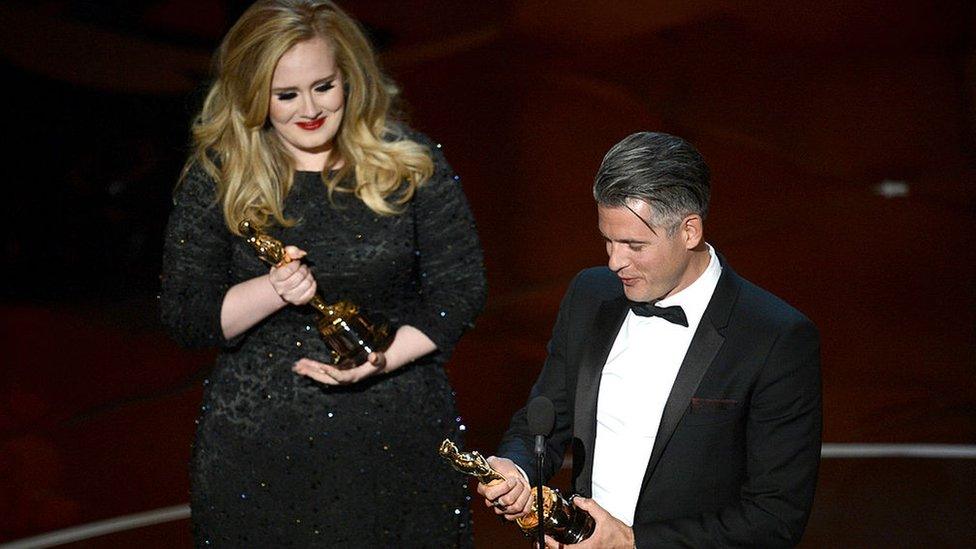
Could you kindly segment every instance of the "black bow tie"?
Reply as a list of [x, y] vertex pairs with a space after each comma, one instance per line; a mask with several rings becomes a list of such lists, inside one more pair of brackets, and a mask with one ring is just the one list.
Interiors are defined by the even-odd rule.
[[659, 307], [651, 303], [631, 302], [631, 310], [637, 315], [643, 317], [660, 317], [672, 323], [687, 327], [689, 326], [686, 315], [681, 306]]

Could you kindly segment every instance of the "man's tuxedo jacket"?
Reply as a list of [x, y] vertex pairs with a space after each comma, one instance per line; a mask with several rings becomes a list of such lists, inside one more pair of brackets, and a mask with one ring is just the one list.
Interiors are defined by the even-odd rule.
[[[812, 504], [820, 456], [822, 422], [819, 339], [815, 326], [803, 315], [778, 298], [738, 276], [723, 260], [723, 271], [670, 391], [643, 480], [633, 524], [637, 547], [685, 546], [692, 547], [791, 547], [799, 542]], [[629, 307], [620, 280], [606, 267], [587, 269], [576, 276], [563, 299], [548, 348], [548, 357], [530, 396], [545, 395], [556, 405], [556, 425], [548, 443], [543, 475], [547, 480], [560, 468], [566, 448], [573, 444], [573, 490], [590, 497], [596, 427], [596, 411], [602, 369]], [[497, 453], [516, 462], [537, 483], [533, 445], [523, 409], [516, 413]]]

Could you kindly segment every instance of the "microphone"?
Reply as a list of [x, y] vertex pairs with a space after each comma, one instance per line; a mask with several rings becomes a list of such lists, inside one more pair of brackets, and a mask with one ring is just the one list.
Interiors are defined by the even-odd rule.
[[543, 471], [545, 451], [545, 439], [553, 430], [555, 419], [555, 412], [553, 403], [549, 398], [540, 395], [532, 399], [528, 404], [526, 413], [529, 430], [535, 437], [534, 451], [537, 457], [536, 514], [538, 521], [538, 539], [539, 547], [545, 547], [545, 521], [543, 487]]
[[527, 410], [527, 421], [530, 433], [535, 436], [535, 454], [538, 455], [544, 453], [545, 443], [545, 439], [551, 432], [553, 428], [555, 419], [555, 413], [554, 406], [551, 400], [544, 396], [537, 396], [528, 403]]

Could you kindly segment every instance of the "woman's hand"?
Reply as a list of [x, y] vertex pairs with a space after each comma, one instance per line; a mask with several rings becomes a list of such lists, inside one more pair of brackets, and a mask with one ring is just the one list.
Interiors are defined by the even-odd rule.
[[293, 371], [327, 385], [348, 385], [381, 373], [388, 373], [405, 366], [415, 360], [436, 350], [436, 344], [414, 326], [404, 325], [398, 328], [393, 341], [385, 351], [370, 353], [365, 363], [346, 369], [351, 364], [334, 365], [326, 364], [307, 358], [300, 359], [293, 367]]
[[303, 305], [308, 303], [315, 294], [317, 287], [315, 280], [307, 266], [303, 264], [298, 260], [306, 255], [306, 252], [294, 246], [285, 246], [287, 258], [283, 264], [270, 268], [269, 279], [273, 288], [283, 301], [295, 305]]
[[341, 369], [335, 365], [322, 363], [308, 358], [301, 358], [292, 368], [297, 374], [305, 376], [327, 385], [346, 385], [355, 383], [366, 378], [386, 371], [387, 367], [386, 355], [382, 352], [374, 352], [369, 354], [366, 362], [357, 366], [346, 369]]

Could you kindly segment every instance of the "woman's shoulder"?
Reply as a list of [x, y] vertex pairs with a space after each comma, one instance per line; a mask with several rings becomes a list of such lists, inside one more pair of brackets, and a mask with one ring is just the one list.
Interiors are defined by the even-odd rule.
[[216, 201], [217, 191], [217, 183], [215, 179], [199, 159], [189, 159], [184, 166], [177, 184], [174, 194], [174, 202], [189, 200], [212, 202]]
[[425, 150], [433, 165], [433, 172], [426, 182], [427, 183], [456, 179], [452, 168], [445, 156], [442, 143], [426, 134], [403, 124], [398, 124], [390, 127], [385, 138], [392, 142], [407, 141], [417, 144]]
[[407, 125], [402, 123], [394, 123], [389, 125], [384, 136], [384, 140], [391, 142], [410, 141], [429, 149], [440, 148], [440, 144], [424, 133], [414, 129]]
[[388, 135], [389, 141], [409, 141], [418, 144], [426, 150], [434, 165], [435, 178], [439, 175], [452, 171], [443, 151], [444, 147], [440, 141], [422, 132], [401, 124], [401, 125], [392, 126]]

